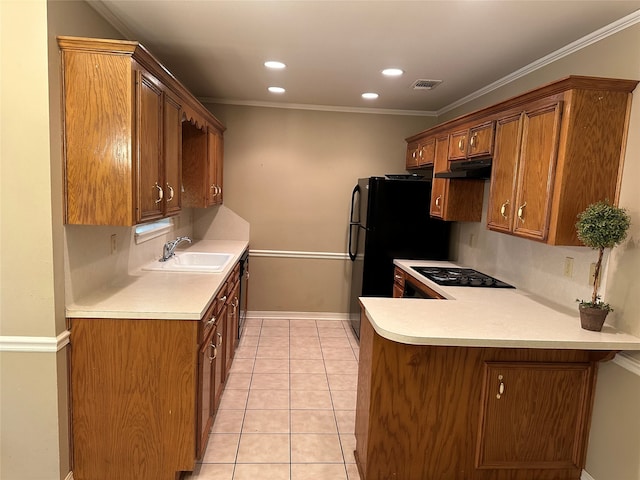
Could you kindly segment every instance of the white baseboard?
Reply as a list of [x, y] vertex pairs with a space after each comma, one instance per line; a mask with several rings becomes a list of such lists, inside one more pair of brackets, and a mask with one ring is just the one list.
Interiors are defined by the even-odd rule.
[[580, 480], [596, 480], [584, 470], [583, 469], [581, 475]]
[[277, 319], [300, 320], [347, 321], [349, 320], [349, 313], [319, 312], [301, 312], [279, 311], [247, 311], [247, 318], [258, 319]]

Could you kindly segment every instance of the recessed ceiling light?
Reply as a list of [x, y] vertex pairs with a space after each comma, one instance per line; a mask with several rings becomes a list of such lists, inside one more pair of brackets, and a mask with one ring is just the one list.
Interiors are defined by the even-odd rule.
[[273, 69], [282, 69], [286, 67], [287, 66], [283, 63], [278, 61], [266, 61], [264, 64], [265, 67]]
[[382, 75], [389, 76], [398, 76], [403, 75], [404, 71], [398, 68], [387, 68], [382, 71]]
[[380, 96], [377, 93], [369, 92], [362, 94], [362, 98], [367, 99], [376, 99]]
[[281, 94], [285, 92], [285, 90], [283, 87], [271, 86], [267, 88], [269, 92], [274, 93]]

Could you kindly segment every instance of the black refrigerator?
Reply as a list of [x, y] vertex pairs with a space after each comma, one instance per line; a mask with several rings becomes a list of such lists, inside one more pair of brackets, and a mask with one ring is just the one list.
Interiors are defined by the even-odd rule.
[[449, 250], [449, 223], [429, 217], [431, 181], [410, 177], [406, 179], [390, 179], [383, 177], [360, 178], [352, 193], [351, 202], [348, 246], [352, 267], [350, 310], [350, 320], [355, 333], [359, 339], [360, 325], [360, 309], [358, 298], [368, 296], [393, 297], [393, 259], [417, 259], [448, 260]]

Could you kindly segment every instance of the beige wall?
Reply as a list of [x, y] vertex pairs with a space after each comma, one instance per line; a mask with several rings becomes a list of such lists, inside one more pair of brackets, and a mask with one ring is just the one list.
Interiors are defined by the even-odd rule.
[[[62, 174], [60, 130], [58, 50], [54, 38], [56, 34], [117, 35], [85, 2], [4, 1], [0, 3], [2, 131], [0, 190], [0, 216], [3, 225], [0, 232], [1, 288], [1, 335], [23, 338], [29, 345], [40, 339], [52, 341], [65, 330], [64, 303], [64, 230], [62, 222]], [[0, 479], [49, 480], [66, 477], [70, 471], [67, 386], [67, 349], [56, 352], [35, 352], [30, 345], [25, 352], [1, 352], [0, 379], [1, 428]]]
[[[404, 173], [405, 137], [425, 129], [435, 121], [429, 117], [382, 115], [220, 105], [207, 105], [227, 127], [225, 134], [225, 204], [251, 224], [250, 246], [252, 250], [346, 253], [350, 198], [351, 192], [358, 178], [391, 173]], [[272, 311], [348, 312], [350, 261], [343, 259], [320, 259], [269, 257], [252, 257], [249, 310]]]
[[[550, 246], [487, 231], [484, 218], [481, 224], [459, 224], [456, 229], [457, 257], [459, 261], [481, 269], [486, 269], [564, 307], [575, 310], [575, 299], [588, 297], [591, 288], [588, 284], [589, 264], [597, 259], [595, 252], [585, 247], [571, 248]], [[586, 469], [596, 480], [640, 480], [640, 475], [640, 376], [631, 374], [616, 364], [611, 363], [601, 367]], [[603, 297], [615, 307], [609, 321], [628, 332], [640, 337], [640, 281], [637, 276], [640, 269], [640, 192], [638, 185], [640, 178], [640, 89], [635, 89], [619, 204], [628, 210], [633, 220], [628, 240], [611, 252], [602, 289]], [[640, 79], [640, 25], [635, 25], [543, 68], [447, 115], [447, 119], [482, 107], [571, 74]], [[568, 279], [563, 276], [563, 263], [566, 256], [574, 258], [574, 278]], [[470, 235], [474, 236], [474, 246], [469, 243]], [[484, 213], [486, 218], [487, 198]]]

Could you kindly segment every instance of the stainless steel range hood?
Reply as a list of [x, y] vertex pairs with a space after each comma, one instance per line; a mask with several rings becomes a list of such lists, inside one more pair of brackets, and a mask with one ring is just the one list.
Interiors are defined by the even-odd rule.
[[484, 158], [482, 159], [478, 159], [458, 161], [450, 161], [450, 171], [446, 172], [439, 172], [434, 175], [435, 178], [480, 179], [489, 179], [491, 174], [492, 158]]

